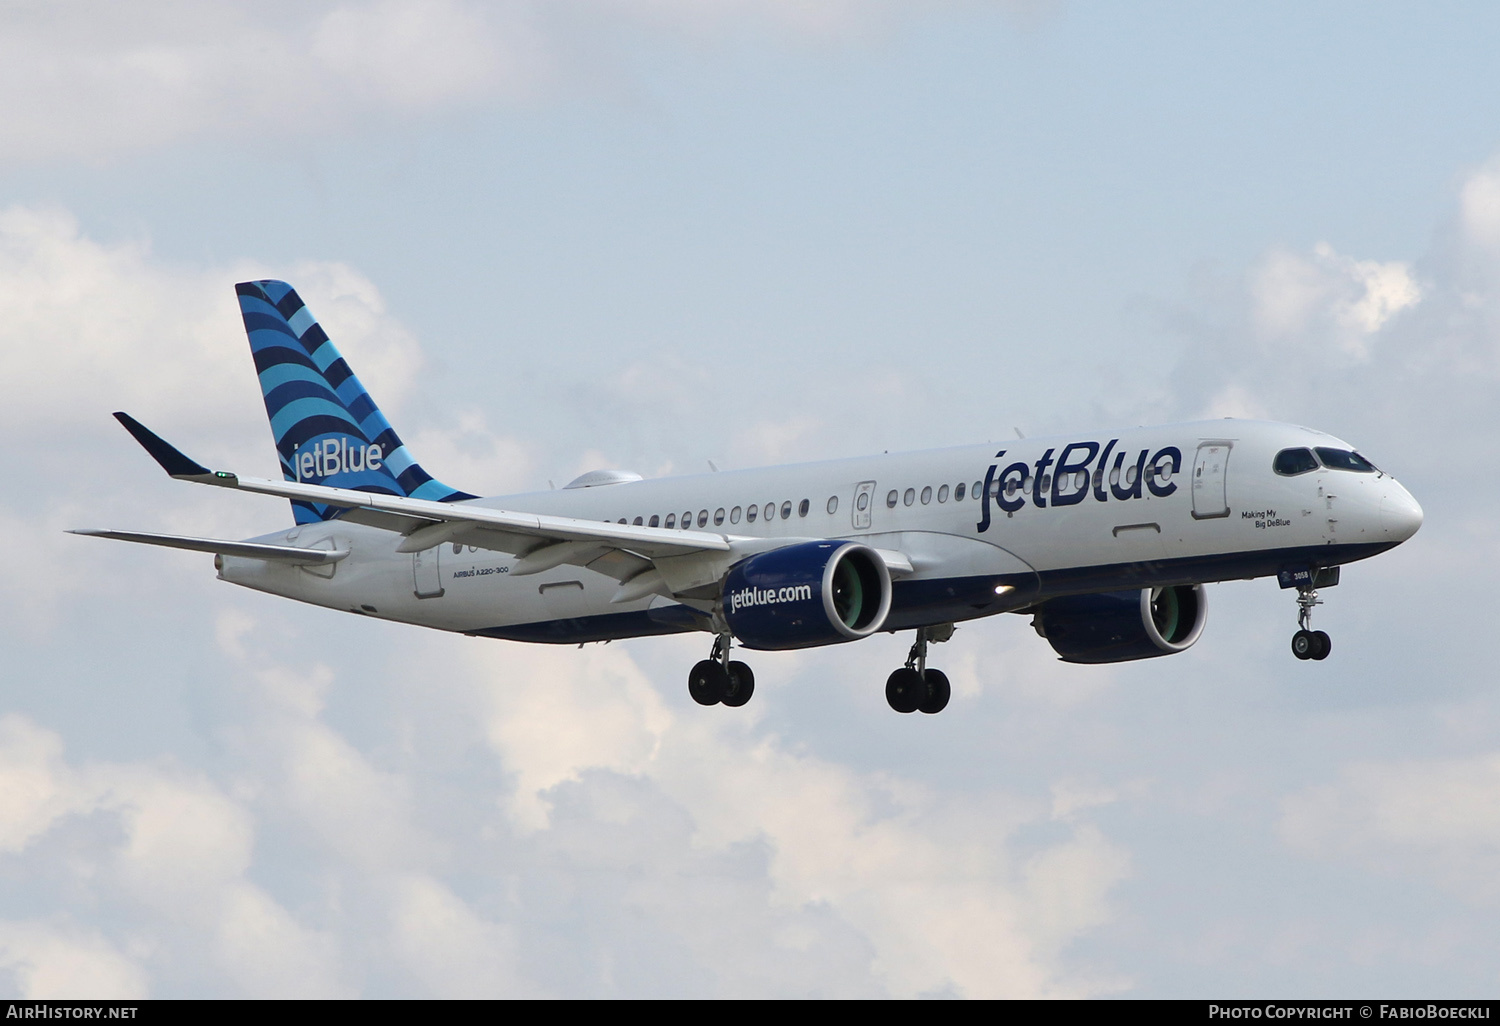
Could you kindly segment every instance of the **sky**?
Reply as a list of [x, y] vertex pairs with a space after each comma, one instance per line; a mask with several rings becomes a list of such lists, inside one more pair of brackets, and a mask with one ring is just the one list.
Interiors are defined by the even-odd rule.
[[[552, 0], [93, 4], [58, 0], [0, 7], [0, 425], [9, 436], [0, 525], [0, 991], [24, 997], [936, 997], [1493, 996], [1500, 979], [1500, 710], [1491, 658], [1500, 486], [1484, 459], [1500, 440], [1500, 9], [1482, 4], [1073, 2], [1069, 0]], [[108, 415], [124, 408], [203, 462], [269, 477], [277, 468], [231, 285], [256, 276], [293, 281], [423, 464], [450, 485], [488, 494], [540, 489], [602, 466], [655, 476], [1120, 427], [1232, 415], [1305, 423], [1348, 440], [1415, 493], [1426, 525], [1402, 548], [1347, 568], [1315, 617], [1334, 642], [1327, 662], [1294, 660], [1295, 601], [1269, 580], [1209, 585], [1207, 630], [1189, 652], [1136, 663], [1069, 667], [1016, 615], [966, 623], [930, 656], [955, 685], [942, 716], [896, 716], [882, 692], [910, 637], [755, 656], [757, 696], [741, 710], [693, 705], [684, 682], [707, 639], [688, 635], [564, 649], [466, 638], [301, 606], [215, 581], [210, 557], [65, 535], [78, 526], [245, 538], [289, 525], [285, 502], [170, 482]]]

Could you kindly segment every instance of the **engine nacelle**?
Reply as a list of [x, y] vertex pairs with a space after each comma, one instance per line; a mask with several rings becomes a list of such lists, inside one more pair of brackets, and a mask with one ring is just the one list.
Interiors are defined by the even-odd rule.
[[821, 541], [793, 545], [754, 555], [733, 566], [723, 581], [723, 617], [736, 638], [747, 648], [769, 650], [806, 648], [865, 638], [882, 627], [890, 611], [892, 593], [889, 571], [880, 556], [870, 547], [851, 542]]
[[1056, 598], [1038, 605], [1034, 625], [1064, 661], [1078, 663], [1108, 663], [1155, 657], [1182, 652], [1197, 641], [1206, 620], [1206, 595], [1202, 586], [1196, 584]]

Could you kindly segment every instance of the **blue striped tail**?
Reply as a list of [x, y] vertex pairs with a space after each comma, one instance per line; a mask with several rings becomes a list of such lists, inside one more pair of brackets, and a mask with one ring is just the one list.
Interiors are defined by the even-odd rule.
[[[284, 477], [290, 481], [447, 502], [477, 497], [436, 481], [415, 460], [291, 285], [264, 279], [235, 285]], [[292, 499], [297, 524], [337, 518], [343, 509]]]

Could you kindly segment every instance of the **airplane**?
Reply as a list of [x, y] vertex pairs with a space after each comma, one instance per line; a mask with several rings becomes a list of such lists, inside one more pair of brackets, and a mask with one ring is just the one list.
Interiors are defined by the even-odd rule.
[[260, 280], [235, 285], [283, 474], [280, 482], [209, 470], [124, 413], [113, 414], [171, 478], [289, 499], [294, 526], [244, 541], [93, 529], [73, 533], [211, 553], [220, 580], [328, 608], [475, 636], [526, 642], [574, 644], [695, 631], [713, 635], [711, 654], [691, 668], [688, 691], [698, 704], [742, 707], [754, 694], [754, 674], [730, 649], [787, 650], [850, 642], [881, 632], [914, 631], [909, 657], [886, 680], [886, 701], [896, 712], [940, 713], [952, 694], [947, 676], [927, 663], [929, 645], [949, 641], [957, 624], [1001, 613], [1023, 613], [1064, 662], [1098, 664], [1178, 654], [1196, 643], [1207, 621], [1205, 583], [1272, 576], [1297, 593], [1298, 625], [1290, 647], [1300, 660], [1323, 660], [1332, 651], [1329, 635], [1310, 626], [1320, 589], [1338, 584], [1341, 565], [1379, 554], [1414, 536], [1424, 519], [1420, 505], [1397, 481], [1339, 438], [1293, 424], [1227, 419], [650, 480], [621, 470], [594, 470], [552, 491], [484, 498], [442, 484], [416, 461], [296, 292], [284, 281]]

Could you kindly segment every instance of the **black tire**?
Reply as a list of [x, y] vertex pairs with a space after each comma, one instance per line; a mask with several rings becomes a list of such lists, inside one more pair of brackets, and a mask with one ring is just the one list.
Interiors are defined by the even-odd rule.
[[927, 695], [927, 687], [921, 675], [914, 669], [903, 667], [889, 675], [886, 687], [886, 698], [891, 708], [897, 712], [905, 714], [915, 712]]
[[1331, 640], [1329, 636], [1326, 632], [1320, 630], [1313, 632], [1317, 645], [1316, 649], [1310, 657], [1315, 660], [1322, 660], [1327, 658], [1331, 651]]
[[727, 689], [727, 674], [722, 664], [715, 660], [702, 660], [694, 666], [689, 676], [688, 685], [690, 696], [700, 705], [711, 706], [722, 702]]
[[746, 663], [731, 660], [728, 664], [727, 682], [723, 693], [722, 702], [725, 706], [737, 708], [746, 704], [753, 695], [755, 683], [753, 671]]
[[949, 680], [942, 671], [930, 668], [925, 671], [924, 679], [927, 693], [917, 707], [923, 714], [937, 714], [947, 706], [951, 696], [951, 688]]
[[1306, 660], [1313, 657], [1313, 653], [1317, 651], [1318, 643], [1313, 633], [1306, 630], [1299, 630], [1293, 635], [1291, 646], [1294, 655], [1300, 660]]

